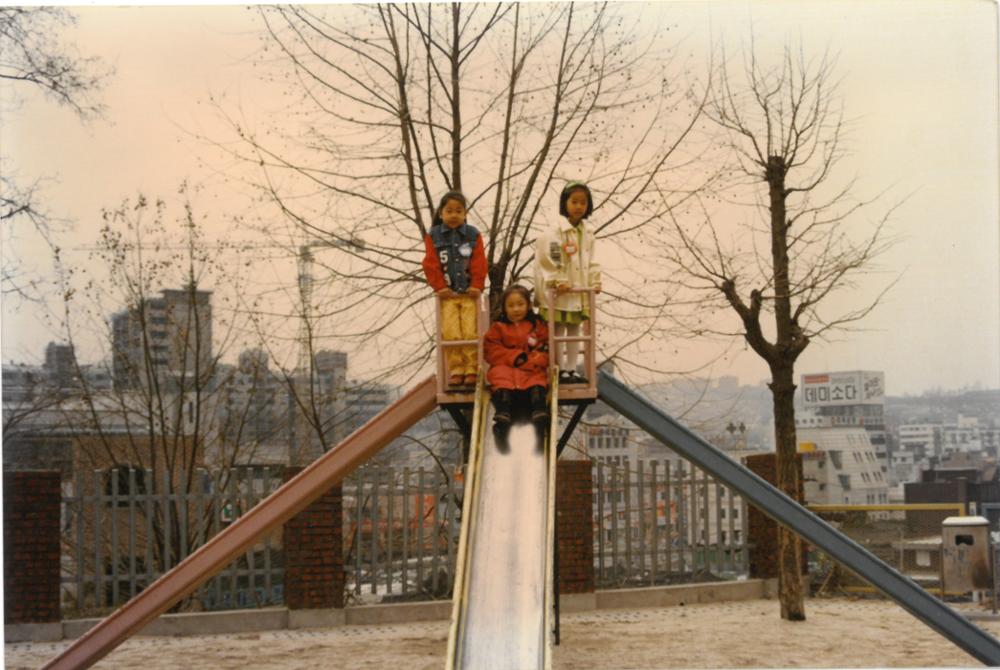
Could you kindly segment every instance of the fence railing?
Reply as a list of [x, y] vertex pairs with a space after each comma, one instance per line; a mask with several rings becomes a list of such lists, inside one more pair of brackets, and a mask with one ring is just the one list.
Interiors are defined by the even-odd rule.
[[742, 498], [704, 472], [683, 461], [641, 460], [633, 464], [595, 461], [593, 471], [595, 510], [595, 581], [600, 588], [678, 583], [735, 578], [747, 575], [748, 566], [746, 505]]
[[[282, 467], [239, 467], [220, 475], [197, 470], [194, 480], [155, 478], [150, 470], [111, 469], [76, 478], [63, 495], [62, 589], [64, 617], [84, 616], [120, 606], [281, 485]], [[748, 572], [746, 502], [703, 472], [681, 462], [645, 461], [622, 465], [593, 462], [594, 564], [596, 586], [604, 588], [739, 578]], [[462, 515], [463, 481], [451, 468], [361, 467], [342, 484], [345, 587], [348, 604], [449, 598]], [[213, 610], [282, 604], [284, 593], [284, 557], [279, 531], [262, 539], [205, 584], [181, 606], [187, 609]]]
[[[64, 616], [83, 616], [120, 606], [277, 488], [282, 483], [282, 467], [257, 466], [232, 468], [219, 475], [198, 469], [190, 481], [182, 472], [172, 479], [165, 471], [156, 476], [152, 470], [122, 469], [98, 470], [86, 477], [78, 474], [62, 496], [62, 523], [61, 592]], [[182, 608], [210, 610], [260, 606], [282, 602], [284, 566], [279, 538], [267, 535], [212, 578], [182, 604]]]
[[354, 602], [449, 598], [460, 527], [463, 484], [460, 478], [438, 468], [374, 468], [362, 467], [346, 479], [343, 486], [344, 534], [346, 589]]
[[[930, 504], [866, 505], [843, 506], [825, 505], [811, 505], [809, 509], [882, 560], [929, 591], [940, 592], [942, 522], [949, 516], [965, 516], [965, 506], [961, 503], [934, 503]], [[818, 595], [841, 592], [856, 593], [876, 593], [874, 588], [816, 548], [810, 548], [809, 557], [812, 591]]]
[[[669, 461], [641, 461], [633, 465], [616, 465], [595, 461], [593, 468], [595, 583], [604, 588], [728, 579], [746, 576], [748, 567], [746, 503], [704, 472], [681, 462], [672, 465]], [[345, 564], [348, 590], [359, 602], [404, 600], [449, 597], [461, 520], [462, 485], [438, 470], [380, 468], [360, 469], [344, 485], [345, 536]]]

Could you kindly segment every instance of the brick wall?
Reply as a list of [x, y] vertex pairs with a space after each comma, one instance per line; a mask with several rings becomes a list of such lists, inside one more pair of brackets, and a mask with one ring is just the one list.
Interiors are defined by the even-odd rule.
[[60, 473], [51, 471], [3, 472], [4, 550], [4, 623], [44, 623], [60, 621], [59, 585], [60, 573], [60, 508], [61, 500]]
[[[283, 544], [285, 555], [285, 579], [284, 594], [286, 606], [290, 609], [344, 608], [344, 592], [342, 490], [339, 485], [332, 488], [320, 498], [285, 524], [283, 528]], [[286, 468], [286, 480], [299, 473], [303, 468]]]
[[[778, 524], [748, 502], [748, 540], [750, 544], [749, 557], [749, 572], [751, 578], [774, 578], [778, 576]], [[758, 454], [745, 458], [746, 466], [769, 483], [776, 486], [776, 454]], [[796, 468], [798, 472], [799, 488], [796, 498], [800, 503], [804, 500], [802, 466], [802, 455], [796, 454]], [[802, 574], [807, 574], [807, 546], [803, 541]]]
[[593, 489], [590, 460], [560, 460], [557, 465], [556, 508], [556, 541], [558, 545], [558, 557], [559, 593], [588, 593], [594, 591], [593, 552]]

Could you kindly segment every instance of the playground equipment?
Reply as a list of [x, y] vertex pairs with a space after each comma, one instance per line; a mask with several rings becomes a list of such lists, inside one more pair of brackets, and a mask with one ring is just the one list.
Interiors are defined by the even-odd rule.
[[438, 403], [452, 414], [459, 426], [467, 433], [467, 427], [457, 418], [454, 410], [456, 405], [470, 406], [475, 402], [477, 395], [473, 389], [464, 387], [450, 388], [446, 385], [448, 373], [445, 354], [449, 349], [463, 347], [475, 347], [477, 351], [477, 369], [483, 370], [483, 357], [482, 338], [489, 325], [488, 298], [484, 293], [477, 298], [477, 338], [473, 340], [443, 340], [441, 327], [442, 317], [441, 313], [442, 301], [441, 297], [435, 297], [437, 358], [436, 369]]
[[[488, 427], [493, 411], [483, 390], [476, 406], [477, 436], [470, 451], [462, 529], [458, 552], [446, 669], [550, 668], [555, 611], [554, 566], [556, 454], [550, 439], [539, 435], [531, 424], [514, 425], [508, 437], [509, 447], [501, 454]], [[550, 396], [552, 421], [548, 435], [555, 435], [558, 405], [557, 375]]]
[[89, 667], [205, 581], [254, 543], [258, 538], [283, 524], [339, 482], [348, 474], [436, 408], [436, 379], [430, 376], [301, 472], [124, 605], [88, 631], [43, 668], [67, 670]]
[[771, 518], [789, 528], [865, 579], [916, 617], [983, 663], [992, 666], [1000, 665], [1000, 642], [894, 569], [857, 544], [758, 476], [685, 428], [641, 395], [610, 375], [600, 372], [598, 382], [599, 396], [601, 400], [666, 445], [734, 489]]
[[[481, 370], [475, 391], [448, 392], [442, 388], [442, 349], [469, 342], [439, 343], [439, 374], [429, 377], [246, 514], [68, 647], [44, 668], [72, 669], [89, 667], [205, 581], [261, 536], [287, 521], [440, 404], [460, 418], [471, 405], [473, 415], [464, 428], [470, 440], [465, 507], [470, 512], [463, 514], [448, 653], [448, 668], [521, 667], [551, 668], [552, 637], [558, 626], [554, 551], [556, 459], [596, 392], [598, 398], [669, 447], [737, 491], [758, 508], [864, 578], [919, 619], [984, 664], [1000, 666], [1000, 642], [747, 469], [695, 435], [609, 373], [596, 371], [593, 321], [580, 339], [588, 343], [588, 384], [560, 390], [554, 377], [551, 396], [552, 424], [540, 454], [533, 437], [511, 431], [511, 454], [499, 455], [487, 429], [490, 405]], [[559, 404], [576, 404], [576, 409], [554, 448]], [[592, 292], [588, 292], [591, 318], [595, 317]], [[504, 549], [525, 549], [525, 553], [503, 554]]]
[[[585, 296], [589, 318], [581, 324], [581, 334], [577, 336], [555, 336], [555, 328], [549, 328], [549, 352], [553, 367], [557, 367], [556, 351], [567, 344], [576, 342], [583, 345], [584, 373], [588, 383], [567, 385], [559, 392], [559, 401], [585, 401], [586, 405], [597, 397], [596, 333], [597, 323], [597, 313], [595, 302], [595, 290], [590, 288], [580, 288], [565, 291], [565, 293], [579, 293]], [[548, 305], [555, 305], [556, 290], [551, 288], [548, 292]]]

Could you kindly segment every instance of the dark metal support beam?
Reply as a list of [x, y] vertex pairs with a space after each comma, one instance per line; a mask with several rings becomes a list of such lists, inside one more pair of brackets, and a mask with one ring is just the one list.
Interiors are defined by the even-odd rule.
[[463, 436], [464, 439], [467, 443], [471, 438], [471, 427], [469, 419], [467, 416], [467, 410], [461, 405], [450, 404], [443, 406], [455, 422]]
[[471, 412], [466, 405], [451, 404], [442, 405], [452, 418], [458, 427], [462, 435], [462, 463], [468, 463], [472, 437], [471, 430], [471, 420], [469, 415]]
[[993, 636], [979, 628], [909, 579], [839, 532], [748, 469], [688, 430], [645, 398], [603, 370], [598, 375], [598, 395], [601, 400], [676, 452], [736, 490], [764, 513], [793, 531], [869, 582], [916, 617], [980, 661], [990, 666], [1000, 666], [1000, 642]]
[[574, 413], [559, 439], [557, 446], [557, 459], [559, 457], [581, 419], [588, 405], [589, 404], [580, 404], [576, 406]]

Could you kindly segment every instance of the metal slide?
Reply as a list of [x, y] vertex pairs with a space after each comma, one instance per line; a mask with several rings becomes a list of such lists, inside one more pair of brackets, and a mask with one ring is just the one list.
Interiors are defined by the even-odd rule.
[[[551, 669], [553, 609], [553, 561], [555, 514], [555, 453], [550, 439], [540, 445], [533, 426], [527, 423], [513, 426], [509, 434], [509, 452], [500, 452], [490, 429], [492, 413], [488, 392], [479, 391], [474, 414], [474, 440], [470, 453], [455, 583], [453, 611], [446, 667], [450, 670], [464, 669], [489, 670]], [[553, 388], [551, 436], [554, 432], [557, 413], [557, 389]]]
[[691, 432], [639, 394], [606, 372], [598, 372], [598, 395], [601, 400], [669, 447], [739, 492], [763, 512], [799, 535], [869, 582], [923, 622], [971, 655], [989, 666], [1000, 666], [1000, 642], [914, 583], [755, 474]]
[[90, 667], [126, 639], [193, 590], [244, 551], [261, 535], [286, 522], [342, 480], [349, 473], [437, 407], [436, 379], [433, 375], [422, 382], [237, 520], [135, 597], [91, 629], [43, 668], [69, 670]]

